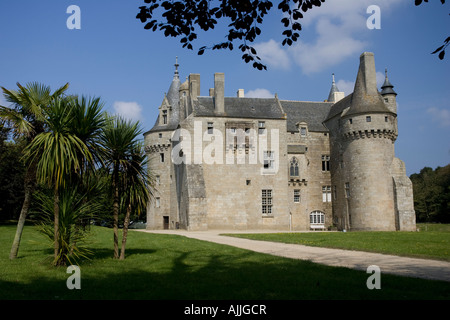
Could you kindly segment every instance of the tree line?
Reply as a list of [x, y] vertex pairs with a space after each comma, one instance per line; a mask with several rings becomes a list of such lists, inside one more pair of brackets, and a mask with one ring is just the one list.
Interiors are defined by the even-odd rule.
[[[88, 256], [91, 252], [83, 243], [92, 221], [111, 220], [114, 236], [114, 258], [124, 260], [128, 228], [132, 215], [142, 215], [152, 194], [153, 183], [147, 168], [143, 143], [139, 138], [142, 132], [139, 122], [128, 121], [121, 117], [111, 115], [103, 110], [104, 105], [101, 99], [67, 94], [68, 83], [52, 92], [49, 86], [34, 82], [23, 86], [18, 83], [15, 90], [2, 87], [3, 95], [9, 106], [0, 106], [0, 197], [0, 219], [18, 219], [16, 234], [11, 247], [10, 260], [17, 257], [24, 225], [29, 213], [36, 220], [42, 232], [52, 241], [54, 248], [53, 265], [64, 265]], [[119, 222], [123, 227], [121, 247], [119, 253]]]
[[409, 176], [413, 184], [414, 202], [414, 206], [416, 214], [416, 218], [417, 222], [427, 222], [450, 223], [450, 164], [443, 167], [438, 167], [434, 170], [430, 167], [425, 167], [418, 172]]

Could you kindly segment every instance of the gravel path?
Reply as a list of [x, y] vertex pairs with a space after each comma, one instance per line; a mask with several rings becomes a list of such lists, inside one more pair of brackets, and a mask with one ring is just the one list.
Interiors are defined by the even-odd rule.
[[[372, 253], [356, 251], [313, 247], [295, 244], [288, 244], [239, 238], [219, 235], [225, 233], [245, 233], [246, 231], [213, 230], [205, 231], [165, 230], [139, 230], [145, 232], [154, 233], [179, 235], [200, 240], [208, 241], [263, 253], [295, 259], [307, 260], [324, 265], [345, 267], [360, 270], [366, 271], [369, 265], [375, 265], [379, 267], [382, 273], [429, 279], [446, 281], [450, 282], [450, 262], [436, 260], [413, 258], [401, 257], [392, 255]], [[266, 230], [262, 231], [253, 231], [247, 233], [254, 233], [258, 232], [265, 233], [271, 232]]]

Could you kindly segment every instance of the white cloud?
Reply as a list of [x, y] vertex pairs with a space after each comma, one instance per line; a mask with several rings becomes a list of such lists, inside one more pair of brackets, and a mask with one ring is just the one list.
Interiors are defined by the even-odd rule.
[[353, 92], [355, 83], [354, 81], [350, 81], [344, 80], [341, 79], [336, 82], [336, 86], [338, 87], [339, 91], [344, 92], [346, 96], [347, 95]]
[[258, 89], [251, 90], [246, 93], [245, 92], [245, 97], [254, 98], [272, 98], [275, 96], [269, 90], [260, 88], [256, 88]]
[[328, 0], [318, 8], [314, 8], [305, 13], [301, 22], [303, 29], [300, 34], [302, 38], [306, 35], [314, 37], [314, 41], [299, 41], [285, 50], [274, 40], [260, 44], [263, 58], [270, 67], [273, 60], [273, 67], [280, 67], [287, 68], [293, 62], [300, 66], [305, 75], [322, 71], [329, 67], [336, 65], [353, 55], [362, 53], [369, 43], [370, 34], [377, 31], [367, 29], [367, 20], [372, 14], [367, 12], [367, 8], [372, 5], [380, 6], [380, 17], [382, 21], [393, 8], [402, 2], [402, 0]]
[[115, 101], [113, 105], [114, 111], [114, 113], [123, 116], [123, 117], [134, 121], [141, 120], [142, 116], [142, 107], [136, 102], [131, 102]]
[[282, 48], [280, 44], [275, 41], [272, 39], [267, 42], [260, 43], [253, 46], [257, 51], [258, 56], [262, 59], [262, 64], [266, 64], [270, 67], [285, 69], [289, 68], [290, 62], [288, 54]]
[[450, 110], [446, 109], [440, 109], [435, 107], [431, 107], [427, 109], [427, 113], [431, 115], [433, 121], [438, 122], [440, 126], [445, 127], [450, 127]]

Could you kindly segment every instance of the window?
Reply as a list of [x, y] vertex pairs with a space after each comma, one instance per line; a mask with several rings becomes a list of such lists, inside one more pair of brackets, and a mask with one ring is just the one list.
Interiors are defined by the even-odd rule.
[[156, 197], [156, 205], [155, 203], [156, 208], [160, 208], [160, 198], [158, 197]]
[[264, 169], [274, 169], [274, 151], [264, 151], [263, 155], [264, 165]]
[[232, 134], [236, 134], [237, 130], [237, 128], [236, 127], [232, 127], [231, 126], [230, 131]]
[[161, 140], [162, 137], [162, 133], [159, 133], [159, 137]]
[[155, 179], [156, 177], [155, 181], [156, 179], [156, 184], [159, 185], [160, 185], [160, 176], [158, 175], [156, 175]]
[[293, 157], [290, 162], [290, 176], [299, 176], [299, 168], [298, 161], [296, 157]]
[[371, 122], [371, 116], [366, 116], [366, 122]]
[[163, 124], [167, 124], [167, 110], [163, 110], [162, 113], [163, 120]]
[[207, 125], [207, 133], [209, 134], [213, 134], [213, 122], [208, 122]]
[[251, 185], [251, 180], [247, 179], [246, 182], [247, 187], [249, 185]]
[[331, 202], [331, 186], [323, 186], [322, 189], [323, 202]]
[[300, 129], [300, 133], [301, 137], [306, 137], [307, 132], [307, 128], [305, 127], [301, 127]]
[[271, 215], [272, 213], [272, 189], [263, 189], [262, 192], [262, 214], [265, 215]]
[[388, 116], [385, 116], [385, 122], [388, 122]]
[[349, 120], [349, 124], [352, 124], [352, 119], [350, 118]]
[[265, 122], [263, 121], [259, 121], [258, 124], [258, 133], [261, 134], [265, 134]]
[[330, 171], [330, 159], [329, 155], [322, 155], [322, 171]]
[[164, 161], [164, 153], [160, 153], [160, 162], [163, 163]]
[[300, 191], [299, 189], [295, 189], [294, 192], [294, 203], [299, 203], [300, 201]]
[[310, 224], [313, 225], [323, 225], [324, 223], [324, 218], [325, 214], [323, 212], [319, 211], [314, 211], [310, 213]]
[[350, 189], [349, 182], [346, 182], [345, 185], [345, 192], [346, 198], [349, 198], [350, 196]]

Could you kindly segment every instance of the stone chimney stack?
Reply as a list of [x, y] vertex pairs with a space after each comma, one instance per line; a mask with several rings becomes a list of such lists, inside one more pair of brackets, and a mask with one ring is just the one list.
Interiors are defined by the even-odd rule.
[[200, 96], [200, 74], [190, 74], [189, 77], [189, 86], [190, 92], [189, 92], [191, 96], [194, 100], [197, 100], [197, 97]]
[[360, 57], [360, 64], [355, 85], [354, 92], [362, 93], [368, 95], [377, 95], [378, 91], [377, 89], [376, 76], [375, 64], [374, 55], [372, 52], [363, 52]]
[[225, 112], [224, 107], [224, 73], [215, 73], [214, 76], [214, 101], [215, 109], [216, 113], [222, 114]]
[[244, 89], [238, 89], [237, 93], [237, 97], [242, 98], [244, 97]]

